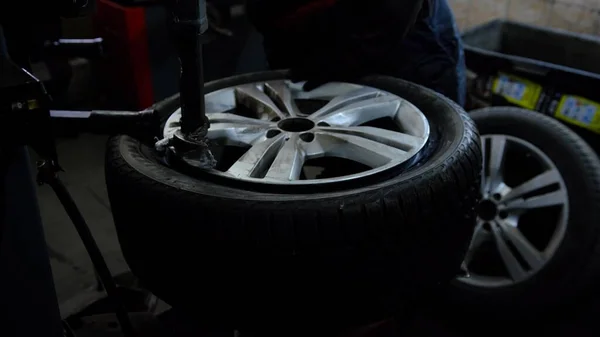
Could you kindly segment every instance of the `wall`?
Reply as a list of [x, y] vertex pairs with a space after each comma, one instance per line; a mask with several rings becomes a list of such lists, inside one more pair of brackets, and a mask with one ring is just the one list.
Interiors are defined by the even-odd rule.
[[453, 8], [459, 27], [463, 29], [497, 18], [508, 18], [512, 20], [550, 27], [570, 30], [575, 32], [600, 35], [600, 0], [448, 0]]

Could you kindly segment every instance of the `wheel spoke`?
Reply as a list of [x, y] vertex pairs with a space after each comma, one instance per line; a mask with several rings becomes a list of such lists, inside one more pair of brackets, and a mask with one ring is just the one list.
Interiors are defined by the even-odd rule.
[[295, 134], [288, 139], [283, 142], [285, 142], [278, 152], [276, 157], [268, 171], [265, 178], [277, 180], [289, 181], [298, 180], [300, 177], [305, 158], [304, 152], [300, 144], [299, 135]]
[[490, 240], [491, 236], [489, 232], [483, 228], [484, 221], [479, 221], [476, 227], [466, 256], [464, 260], [467, 266], [469, 265], [472, 259], [476, 252], [483, 243]]
[[412, 155], [407, 152], [385, 144], [359, 136], [347, 134], [320, 131], [316, 133], [315, 144], [310, 143], [307, 151], [311, 157], [316, 156], [321, 153], [326, 156], [339, 157], [355, 161], [371, 167], [379, 167], [387, 164], [393, 160], [407, 159]]
[[420, 137], [424, 135], [429, 135], [429, 126], [428, 122], [415, 113], [415, 112], [420, 110], [408, 101], [403, 101], [400, 105], [399, 109], [394, 118], [396, 125], [400, 127], [404, 133], [411, 135]]
[[503, 262], [513, 281], [519, 281], [527, 277], [527, 273], [504, 240], [505, 240], [502, 234], [502, 230], [500, 229], [499, 225], [495, 223], [491, 223], [492, 232], [497, 249]]
[[508, 202], [505, 207], [505, 210], [510, 211], [520, 211], [538, 208], [542, 208], [546, 207], [562, 205], [566, 204], [567, 200], [567, 195], [564, 190], [560, 190], [532, 197], [525, 199], [518, 199]]
[[330, 114], [351, 104], [359, 102], [365, 100], [383, 95], [380, 91], [370, 88], [361, 88], [337, 97], [333, 99], [327, 104], [323, 107], [309, 116], [311, 118], [315, 120], [321, 118]]
[[281, 146], [284, 141], [284, 134], [279, 135], [270, 139], [266, 138], [257, 142], [241, 157], [227, 170], [227, 174], [231, 175], [237, 178], [259, 178], [264, 176], [276, 157]]
[[373, 127], [361, 126], [356, 126], [354, 127], [348, 127], [344, 128], [330, 127], [322, 128], [328, 132], [337, 133], [357, 136], [390, 146], [405, 151], [409, 151], [422, 145], [424, 141], [422, 138], [402, 133]]
[[237, 146], [244, 145], [249, 145], [253, 143], [259, 138], [265, 135], [270, 126], [274, 126], [274, 123], [235, 115], [228, 113], [218, 113], [214, 114], [210, 114], [209, 119], [211, 124], [207, 134], [207, 138], [215, 140], [225, 140], [225, 145]]
[[275, 125], [275, 123], [269, 121], [241, 116], [230, 113], [212, 113], [207, 115], [211, 124], [218, 123], [233, 123], [241, 125], [248, 125], [246, 126], [255, 125], [264, 126], [266, 127]]
[[524, 195], [560, 182], [561, 178], [560, 174], [557, 170], [553, 169], [545, 172], [537, 176], [518, 186], [513, 188], [503, 197], [503, 201], [507, 201], [519, 198]]
[[310, 91], [304, 91], [303, 87], [307, 82], [299, 82], [297, 83], [288, 83], [288, 87], [293, 91], [294, 96], [298, 99], [315, 100], [332, 100], [339, 96], [347, 95], [350, 92], [359, 89], [363, 88], [363, 86], [355, 84], [335, 82], [331, 82], [320, 86]]
[[383, 96], [376, 97], [360, 101], [346, 106], [342, 109], [330, 111], [328, 114], [324, 114], [317, 117], [310, 116], [308, 117], [317, 123], [324, 122], [333, 126], [355, 126], [384, 117], [395, 117], [403, 101], [397, 97], [388, 95]]
[[275, 118], [283, 119], [289, 117], [288, 114], [280, 110], [270, 97], [263, 92], [254, 84], [237, 86], [235, 89], [235, 96], [236, 104], [242, 105], [256, 113], [257, 117], [264, 120], [272, 120]]
[[279, 106], [281, 110], [285, 110], [289, 116], [295, 117], [300, 114], [298, 107], [297, 107], [291, 92], [288, 87], [284, 81], [274, 81], [272, 82], [265, 83], [264, 90], [267, 95]]
[[499, 220], [498, 224], [504, 235], [514, 246], [518, 251], [523, 258], [532, 269], [538, 269], [544, 264], [545, 260], [541, 252], [538, 251], [530, 242], [520, 231], [519, 229], [503, 222]]
[[235, 89], [233, 88], [228, 88], [209, 93], [205, 97], [205, 106], [206, 114], [219, 113], [232, 110], [236, 108]]
[[488, 139], [491, 143], [489, 157], [489, 170], [488, 187], [491, 191], [495, 186], [501, 182], [502, 178], [502, 173], [504, 162], [504, 158], [506, 147], [506, 138], [499, 136], [501, 137], [493, 137]]

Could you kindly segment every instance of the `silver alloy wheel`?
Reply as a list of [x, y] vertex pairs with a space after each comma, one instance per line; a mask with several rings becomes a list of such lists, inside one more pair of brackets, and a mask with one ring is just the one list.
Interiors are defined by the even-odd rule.
[[[569, 205], [567, 190], [562, 177], [556, 166], [542, 151], [532, 144], [521, 139], [506, 135], [482, 135], [483, 157], [484, 161], [481, 187], [482, 195], [476, 229], [463, 266], [469, 272], [457, 280], [470, 285], [489, 288], [508, 286], [527, 280], [544, 267], [558, 249], [565, 235], [568, 221]], [[547, 207], [560, 207], [555, 229], [544, 249], [538, 249], [531, 242], [531, 237], [527, 237], [520, 229], [523, 216], [532, 210]], [[544, 169], [532, 178], [516, 186], [507, 186], [504, 177], [506, 172], [504, 166], [507, 147], [520, 148], [537, 160]], [[506, 269], [506, 276], [477, 275], [469, 266], [484, 244], [492, 245]]]
[[[308, 185], [339, 182], [361, 178], [392, 169], [409, 161], [423, 149], [429, 138], [430, 126], [424, 114], [411, 103], [397, 96], [375, 88], [347, 83], [331, 83], [309, 92], [303, 92], [301, 83], [280, 80], [263, 83], [253, 83], [219, 90], [206, 95], [206, 112], [211, 124], [208, 134], [209, 140], [223, 145], [249, 148], [227, 170], [210, 170], [212, 174], [228, 178], [255, 183]], [[334, 157], [347, 159], [367, 166], [367, 170], [358, 173], [321, 179], [306, 179], [301, 176], [305, 161], [323, 157]], [[166, 140], [179, 129], [180, 110], [176, 110], [166, 122], [163, 133]], [[297, 107], [298, 100], [320, 101], [319, 109], [306, 115]], [[389, 125], [384, 128], [363, 125], [386, 117]], [[242, 107], [245, 111], [244, 116], [234, 109]]]

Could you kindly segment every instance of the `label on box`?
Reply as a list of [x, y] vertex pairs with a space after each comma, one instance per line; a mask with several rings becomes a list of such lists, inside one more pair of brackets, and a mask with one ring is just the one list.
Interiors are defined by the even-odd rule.
[[563, 95], [560, 100], [557, 108], [554, 114], [556, 118], [575, 125], [579, 126], [597, 133], [600, 133], [600, 104], [590, 100], [577, 96], [567, 95]]
[[526, 79], [511, 75], [503, 74], [501, 73], [493, 82], [492, 89], [493, 93], [501, 96], [511, 103], [524, 108], [532, 110], [535, 110], [542, 91], [542, 86]]

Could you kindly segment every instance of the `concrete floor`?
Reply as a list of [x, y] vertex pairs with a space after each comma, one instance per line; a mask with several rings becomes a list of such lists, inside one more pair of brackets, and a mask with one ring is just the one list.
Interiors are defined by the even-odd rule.
[[[104, 156], [107, 137], [84, 134], [78, 137], [58, 140], [58, 149], [60, 162], [65, 172], [61, 173], [61, 177], [79, 207], [108, 263], [111, 272], [115, 275], [126, 272], [128, 268], [121, 253], [112, 219], [104, 178]], [[38, 189], [39, 203], [58, 297], [63, 318], [70, 315], [98, 298], [102, 297], [105, 293], [97, 291], [94, 270], [83, 245], [71, 222], [50, 187], [41, 185]], [[33, 153], [32, 160], [36, 160]]]

